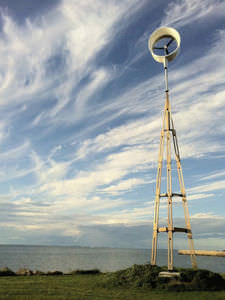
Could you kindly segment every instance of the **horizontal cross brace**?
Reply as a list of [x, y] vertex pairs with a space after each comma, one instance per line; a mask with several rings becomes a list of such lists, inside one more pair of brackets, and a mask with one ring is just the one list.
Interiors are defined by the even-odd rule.
[[212, 256], [225, 257], [225, 251], [217, 251], [201, 250], [179, 250], [178, 253], [180, 255], [192, 255], [194, 254], [200, 256]]
[[168, 129], [164, 129], [163, 131], [165, 132], [170, 131], [174, 133], [175, 133], [175, 129], [170, 128]]
[[[178, 232], [191, 233], [191, 230], [186, 228], [174, 227], [172, 228], [172, 232]], [[167, 232], [169, 231], [168, 227], [161, 227], [156, 231], [161, 232]]]
[[[172, 197], [185, 197], [185, 195], [184, 194], [176, 193], [172, 193]], [[166, 193], [162, 194], [160, 194], [159, 197], [168, 197], [168, 194]]]

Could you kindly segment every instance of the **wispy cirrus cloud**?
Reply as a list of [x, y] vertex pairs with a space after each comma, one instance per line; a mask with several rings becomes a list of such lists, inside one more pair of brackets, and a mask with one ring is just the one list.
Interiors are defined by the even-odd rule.
[[[104, 72], [103, 66], [99, 71], [94, 61], [96, 56], [105, 45], [111, 41], [115, 34], [115, 28], [122, 17], [128, 18], [129, 14], [134, 12], [139, 9], [144, 2], [137, 4], [136, 1], [125, 1], [119, 5], [114, 2], [102, 6], [102, 1], [98, 1], [94, 4], [90, 1], [83, 4], [73, 0], [68, 1], [61, 1], [60, 4], [44, 15], [31, 21], [28, 19], [23, 25], [19, 26], [5, 11], [1, 10], [1, 16], [3, 24], [3, 28], [0, 39], [2, 63], [0, 67], [1, 81], [0, 96], [4, 105], [4, 99], [7, 99], [7, 104], [13, 104], [30, 99], [31, 95], [36, 97], [40, 100], [46, 97], [51, 97], [57, 102], [50, 115], [54, 116], [58, 112], [70, 101], [75, 98], [71, 93], [74, 88], [79, 84], [81, 79], [90, 74], [95, 78], [91, 85], [87, 88], [90, 92], [92, 87], [96, 90], [98, 83], [102, 84], [102, 77], [100, 72]], [[53, 92], [55, 87], [57, 92]], [[133, 8], [129, 12], [129, 8]]]
[[200, 179], [201, 181], [205, 181], [214, 180], [216, 178], [220, 177], [224, 177], [225, 175], [225, 171], [216, 171], [218, 172], [214, 172], [214, 173], [207, 176], [205, 176]]
[[219, 18], [223, 18], [223, 14], [222, 12], [225, 8], [224, 2], [219, 0], [213, 1], [213, 2], [208, 0], [204, 1], [192, 0], [191, 1], [187, 0], [183, 0], [179, 1], [171, 1], [165, 11], [165, 16], [161, 22], [161, 26], [175, 26], [179, 27], [191, 23], [195, 21], [205, 21], [206, 18], [215, 17]]
[[125, 180], [121, 180], [119, 183], [110, 185], [111, 186], [106, 187], [101, 190], [100, 191], [107, 194], [117, 195], [121, 193], [128, 192], [126, 191], [131, 191], [135, 186], [140, 185], [146, 184], [150, 182], [148, 179], [148, 181], [144, 179], [138, 178], [132, 178]]
[[88, 193], [96, 191], [96, 190], [101, 191], [101, 187], [112, 184], [114, 182], [120, 180], [126, 176], [127, 174], [134, 173], [144, 170], [148, 166], [152, 164], [153, 158], [150, 153], [151, 150], [144, 149], [141, 147], [134, 149], [125, 149], [121, 152], [108, 155], [105, 159], [95, 166], [86, 171], [81, 171], [76, 174], [73, 178], [69, 179], [57, 180], [57, 177], [53, 181], [49, 179], [49, 176], [46, 176], [47, 181], [42, 185], [41, 190], [50, 193], [51, 195], [58, 196], [83, 195], [87, 195]]
[[194, 187], [188, 190], [191, 192], [199, 192], [199, 193], [203, 192], [207, 192], [219, 190], [224, 190], [225, 184], [225, 180], [214, 180], [214, 181], [210, 183], [204, 184], [197, 186]]
[[[175, 126], [178, 131], [178, 138], [181, 139], [182, 147], [182, 157], [197, 157], [210, 152], [221, 151], [224, 146], [221, 140], [210, 142], [211, 136], [224, 134], [223, 117], [225, 107], [224, 98], [224, 92], [222, 88], [224, 84], [223, 68], [221, 63], [224, 59], [221, 50], [224, 46], [224, 31], [222, 30], [215, 35], [216, 42], [214, 46], [198, 60], [170, 72], [171, 99], [173, 111], [175, 110], [174, 116]], [[107, 127], [107, 123], [121, 115], [126, 116], [128, 115], [145, 113], [145, 117], [139, 120], [133, 119], [125, 125], [119, 126], [101, 134], [92, 139], [85, 140], [81, 145], [77, 153], [77, 158], [82, 158], [92, 152], [103, 152], [121, 146], [130, 145], [134, 147], [138, 144], [154, 144], [157, 140], [158, 133], [161, 125], [161, 117], [157, 113], [161, 112], [160, 106], [160, 98], [163, 107], [163, 94], [159, 92], [159, 85], [160, 77], [150, 79], [126, 91], [102, 109], [92, 112], [97, 115], [99, 111], [103, 114], [107, 110], [112, 111], [109, 117], [107, 116], [99, 121], [99, 125]], [[207, 127], [207, 132], [199, 129]], [[161, 78], [162, 84], [163, 86], [163, 78]], [[154, 111], [154, 120], [152, 117]], [[146, 115], [151, 115], [150, 117], [146, 117]], [[195, 79], [193, 83], [193, 76]]]

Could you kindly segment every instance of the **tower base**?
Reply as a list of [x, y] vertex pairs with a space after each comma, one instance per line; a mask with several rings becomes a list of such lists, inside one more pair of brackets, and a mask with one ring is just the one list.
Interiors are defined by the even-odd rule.
[[160, 272], [158, 276], [162, 278], [179, 278], [180, 277], [180, 273], [178, 272]]

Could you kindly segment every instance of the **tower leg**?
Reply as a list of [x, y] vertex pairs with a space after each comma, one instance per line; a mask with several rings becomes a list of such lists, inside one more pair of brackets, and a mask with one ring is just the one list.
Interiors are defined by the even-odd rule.
[[179, 151], [178, 142], [175, 129], [174, 128], [173, 122], [172, 120], [172, 125], [173, 141], [175, 153], [176, 162], [180, 188], [182, 196], [182, 200], [183, 204], [185, 221], [186, 227], [188, 231], [187, 235], [188, 239], [188, 246], [192, 253], [190, 256], [193, 269], [197, 269], [197, 265], [196, 256], [194, 252], [194, 243], [192, 237], [192, 232], [191, 228], [190, 219], [187, 202], [185, 189], [183, 175], [181, 164]]
[[185, 219], [186, 227], [188, 229], [188, 233], [187, 233], [189, 249], [191, 250], [192, 254], [190, 256], [193, 269], [197, 269], [197, 263], [196, 256], [194, 252], [194, 243], [192, 237], [192, 232], [190, 223], [190, 219], [188, 209], [186, 197], [183, 197], [183, 203]]
[[160, 137], [160, 144], [159, 151], [158, 166], [156, 184], [156, 191], [155, 204], [154, 211], [153, 230], [152, 246], [151, 265], [156, 265], [157, 255], [157, 249], [158, 229], [159, 212], [160, 198], [161, 181], [162, 171], [163, 160], [164, 140], [164, 135], [165, 117], [166, 115], [164, 110], [163, 124]]

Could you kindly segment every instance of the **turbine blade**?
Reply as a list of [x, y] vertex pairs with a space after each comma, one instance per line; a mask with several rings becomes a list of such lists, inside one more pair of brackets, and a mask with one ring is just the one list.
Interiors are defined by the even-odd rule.
[[168, 43], [167, 44], [167, 48], [174, 40], [172, 37]]

